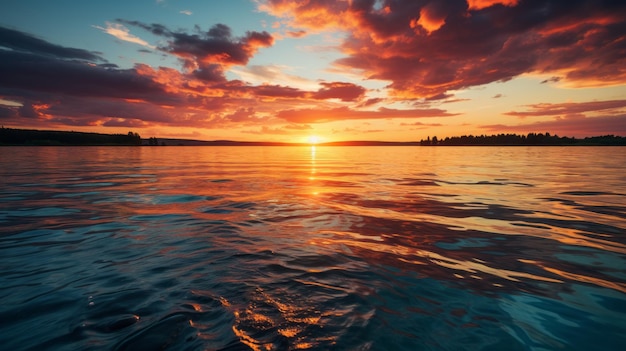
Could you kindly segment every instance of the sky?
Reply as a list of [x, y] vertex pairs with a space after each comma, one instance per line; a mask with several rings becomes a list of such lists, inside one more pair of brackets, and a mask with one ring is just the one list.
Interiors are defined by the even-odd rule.
[[626, 137], [626, 2], [617, 0], [279, 0], [118, 0], [96, 1], [64, 0], [4, 0], [0, 12], [0, 125], [10, 128], [47, 129], [110, 133], [138, 132], [142, 137], [287, 142], [363, 140], [416, 141], [430, 137], [535, 132], [577, 137], [613, 134]]

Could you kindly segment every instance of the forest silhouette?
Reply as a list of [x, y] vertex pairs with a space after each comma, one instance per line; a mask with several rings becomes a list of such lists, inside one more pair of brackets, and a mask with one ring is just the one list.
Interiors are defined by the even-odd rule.
[[[144, 145], [153, 146], [175, 145], [186, 146], [291, 146], [308, 145], [304, 143], [262, 142], [244, 142], [223, 140], [209, 141], [178, 139], [158, 139], [154, 137], [144, 139], [137, 133], [131, 131], [126, 134], [109, 134], [63, 131], [15, 129], [11, 128], [0, 127], [0, 146], [15, 146], [19, 145], [44, 146], [136, 146]], [[363, 141], [346, 141], [319, 143], [318, 146], [626, 146], [626, 137], [611, 135], [597, 136], [581, 138], [561, 137], [547, 133], [529, 133], [525, 135], [512, 134], [482, 135], [476, 136], [470, 135], [456, 136], [439, 139], [435, 136], [413, 142]]]

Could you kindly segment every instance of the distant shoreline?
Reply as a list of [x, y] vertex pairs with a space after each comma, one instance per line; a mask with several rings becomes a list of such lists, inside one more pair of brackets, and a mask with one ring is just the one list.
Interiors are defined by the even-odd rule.
[[308, 143], [218, 140], [208, 141], [185, 139], [161, 138], [142, 138], [136, 133], [130, 132], [126, 134], [110, 134], [64, 131], [17, 129], [1, 127], [0, 132], [0, 146], [626, 146], [626, 137], [610, 135], [589, 137], [581, 139], [566, 137], [559, 137], [548, 133], [542, 134], [530, 133], [526, 135], [508, 134], [450, 137], [439, 140], [435, 137], [424, 140], [405, 142], [379, 141], [370, 141], [366, 140], [329, 142], [312, 144]]

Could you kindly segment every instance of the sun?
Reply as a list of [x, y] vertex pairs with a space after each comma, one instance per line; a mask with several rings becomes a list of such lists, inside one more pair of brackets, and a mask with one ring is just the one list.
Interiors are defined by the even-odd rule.
[[320, 141], [321, 140], [320, 137], [315, 135], [312, 135], [308, 137], [308, 143], [311, 144], [318, 144]]

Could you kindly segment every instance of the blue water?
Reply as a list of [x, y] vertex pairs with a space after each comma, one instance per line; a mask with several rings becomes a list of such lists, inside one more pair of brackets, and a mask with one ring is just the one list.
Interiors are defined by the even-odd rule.
[[626, 149], [618, 147], [315, 147], [1, 147], [0, 157], [0, 350], [584, 350], [619, 350], [626, 344]]

